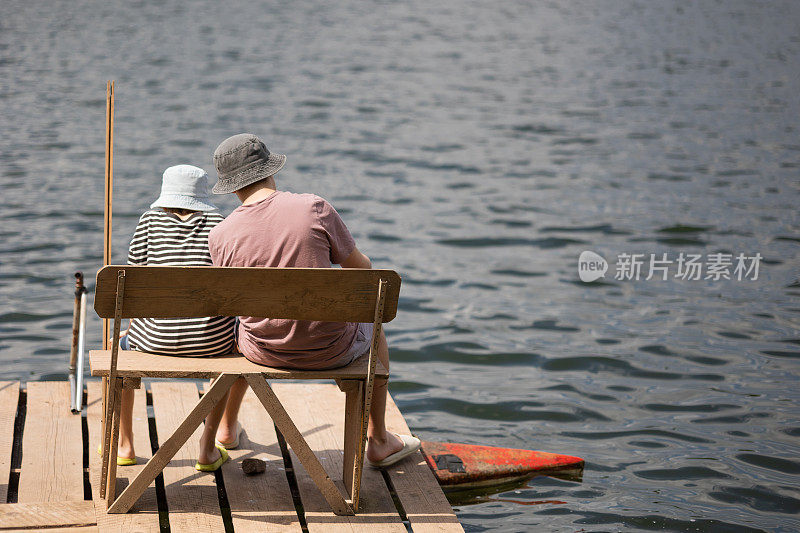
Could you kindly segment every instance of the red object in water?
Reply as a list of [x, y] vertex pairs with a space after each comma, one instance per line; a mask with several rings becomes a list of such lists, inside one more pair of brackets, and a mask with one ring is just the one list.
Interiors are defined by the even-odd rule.
[[584, 465], [584, 460], [578, 457], [566, 455], [535, 451], [453, 443], [445, 443], [422, 441], [422, 453], [442, 488], [454, 490], [477, 488], [522, 480], [538, 474], [548, 474], [572, 470], [581, 470]]

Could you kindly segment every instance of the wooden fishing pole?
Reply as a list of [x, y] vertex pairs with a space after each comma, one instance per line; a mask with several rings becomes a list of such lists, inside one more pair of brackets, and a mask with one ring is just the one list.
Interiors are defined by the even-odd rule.
[[[104, 224], [104, 243], [103, 266], [108, 265], [111, 257], [112, 213], [113, 187], [113, 133], [114, 111], [114, 82], [111, 80], [107, 82], [106, 119], [105, 181]], [[113, 397], [109, 398], [108, 390], [109, 382], [108, 377], [102, 377], [102, 398], [103, 416], [101, 422], [101, 435], [106, 435], [106, 427], [109, 422], [106, 415], [109, 402], [113, 405]], [[102, 345], [104, 350], [108, 350], [110, 346], [109, 339], [109, 319], [102, 319]], [[103, 449], [104, 470], [108, 463], [110, 446], [104, 441]], [[103, 480], [100, 487], [100, 496], [105, 498], [106, 484]]]
[[[104, 225], [104, 245], [103, 266], [110, 264], [111, 256], [112, 218], [113, 188], [113, 137], [114, 115], [114, 81], [107, 81], [106, 145], [105, 156], [105, 192]], [[103, 319], [103, 350], [109, 349], [109, 319]]]

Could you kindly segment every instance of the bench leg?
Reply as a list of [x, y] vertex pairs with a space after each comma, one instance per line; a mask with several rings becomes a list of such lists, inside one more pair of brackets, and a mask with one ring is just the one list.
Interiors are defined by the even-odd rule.
[[[114, 484], [116, 477], [116, 456], [118, 443], [119, 417], [119, 403], [121, 399], [122, 378], [116, 378], [112, 380], [104, 377], [103, 396], [104, 403], [102, 423], [101, 442], [102, 453], [100, 489], [100, 497], [108, 501], [109, 487], [109, 478]], [[117, 427], [114, 426], [115, 412]], [[112, 494], [115, 489], [111, 489]]]
[[335, 485], [293, 422], [262, 374], [244, 374], [251, 388], [271, 417], [274, 423], [296, 455], [336, 515], [353, 515], [354, 511], [347, 502], [339, 487]]
[[343, 468], [343, 479], [345, 487], [351, 497], [357, 492], [356, 481], [357, 476], [356, 467], [359, 455], [363, 455], [364, 450], [358, 450], [362, 425], [363, 407], [363, 395], [364, 385], [362, 380], [340, 380], [339, 388], [346, 394], [344, 417], [344, 445]]
[[101, 475], [99, 491], [100, 498], [105, 498], [106, 491], [107, 471], [107, 457], [105, 447], [105, 443], [107, 424], [107, 403], [109, 394], [108, 389], [108, 378], [104, 376], [101, 381], [102, 381], [101, 389], [102, 393], [101, 398], [102, 409], [101, 420], [101, 429], [100, 433], [101, 439], [102, 452], [101, 471], [106, 475]]
[[113, 401], [112, 409], [110, 443], [107, 461], [107, 472], [105, 497], [107, 508], [114, 500], [116, 495], [117, 465], [116, 459], [118, 454], [119, 436], [121, 408], [121, 400], [123, 384], [123, 378], [116, 378], [111, 386], [113, 387], [113, 391], [110, 397]]
[[223, 373], [216, 380], [175, 431], [164, 443], [147, 463], [139, 474], [121, 494], [108, 509], [108, 513], [126, 513], [146, 489], [164, 469], [171, 459], [184, 444], [213, 408], [224, 396], [239, 376], [238, 374], [231, 374]]

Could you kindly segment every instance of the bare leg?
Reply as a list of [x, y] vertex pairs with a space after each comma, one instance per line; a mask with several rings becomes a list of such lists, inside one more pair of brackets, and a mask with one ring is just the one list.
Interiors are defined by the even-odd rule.
[[230, 390], [225, 409], [218, 428], [216, 432], [216, 440], [226, 444], [234, 441], [236, 436], [238, 416], [243, 398], [248, 388], [247, 381], [241, 376], [233, 385]]
[[118, 456], [124, 458], [135, 458], [135, 453], [133, 441], [132, 418], [135, 391], [132, 389], [122, 389], [120, 412], [120, 430], [119, 437]]
[[[376, 377], [374, 384], [367, 435], [368, 439], [366, 454], [367, 459], [374, 462], [382, 460], [403, 448], [403, 443], [396, 435], [387, 431], [385, 425], [385, 416], [386, 400], [388, 389], [388, 379]], [[389, 370], [389, 358], [388, 347], [384, 332], [381, 331], [378, 348], [378, 355], [379, 359], [386, 369]]]
[[216, 449], [214, 440], [224, 409], [225, 409], [229, 393], [227, 393], [221, 398], [206, 417], [203, 431], [200, 438], [200, 448], [198, 458], [198, 462], [205, 464], [211, 464], [221, 457], [221, 453]]

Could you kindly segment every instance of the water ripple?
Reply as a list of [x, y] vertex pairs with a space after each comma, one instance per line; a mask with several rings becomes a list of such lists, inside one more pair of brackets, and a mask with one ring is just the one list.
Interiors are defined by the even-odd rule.
[[[65, 379], [76, 269], [86, 272], [88, 288], [102, 259], [104, 73], [117, 77], [117, 121], [112, 262], [122, 263], [138, 216], [155, 199], [162, 170], [177, 163], [197, 164], [214, 176], [211, 152], [221, 140], [238, 131], [252, 131], [289, 159], [276, 178], [279, 187], [329, 198], [376, 266], [399, 271], [403, 278], [398, 317], [386, 326], [392, 364], [391, 390], [413, 430], [428, 439], [566, 452], [588, 459], [583, 480], [539, 479], [456, 510], [467, 531], [671, 530], [676, 531], [800, 531], [797, 508], [800, 311], [797, 118], [800, 105], [798, 2], [459, 2], [358, 3], [288, 3], [270, 12], [255, 2], [192, 2], [193, 12], [219, 15], [187, 17], [187, 8], [166, 9], [158, 2], [70, 2], [67, 11], [11, 0], [0, 18], [0, 110], [6, 119], [0, 165], [3, 182], [0, 239], [0, 349], [5, 379]], [[719, 253], [763, 254], [758, 280], [616, 280], [613, 259], [621, 253]], [[577, 258], [588, 249], [610, 260], [605, 277], [588, 284], [577, 278]], [[100, 321], [90, 309], [87, 345], [100, 344]], [[233, 194], [213, 197], [224, 215], [238, 206]]]

